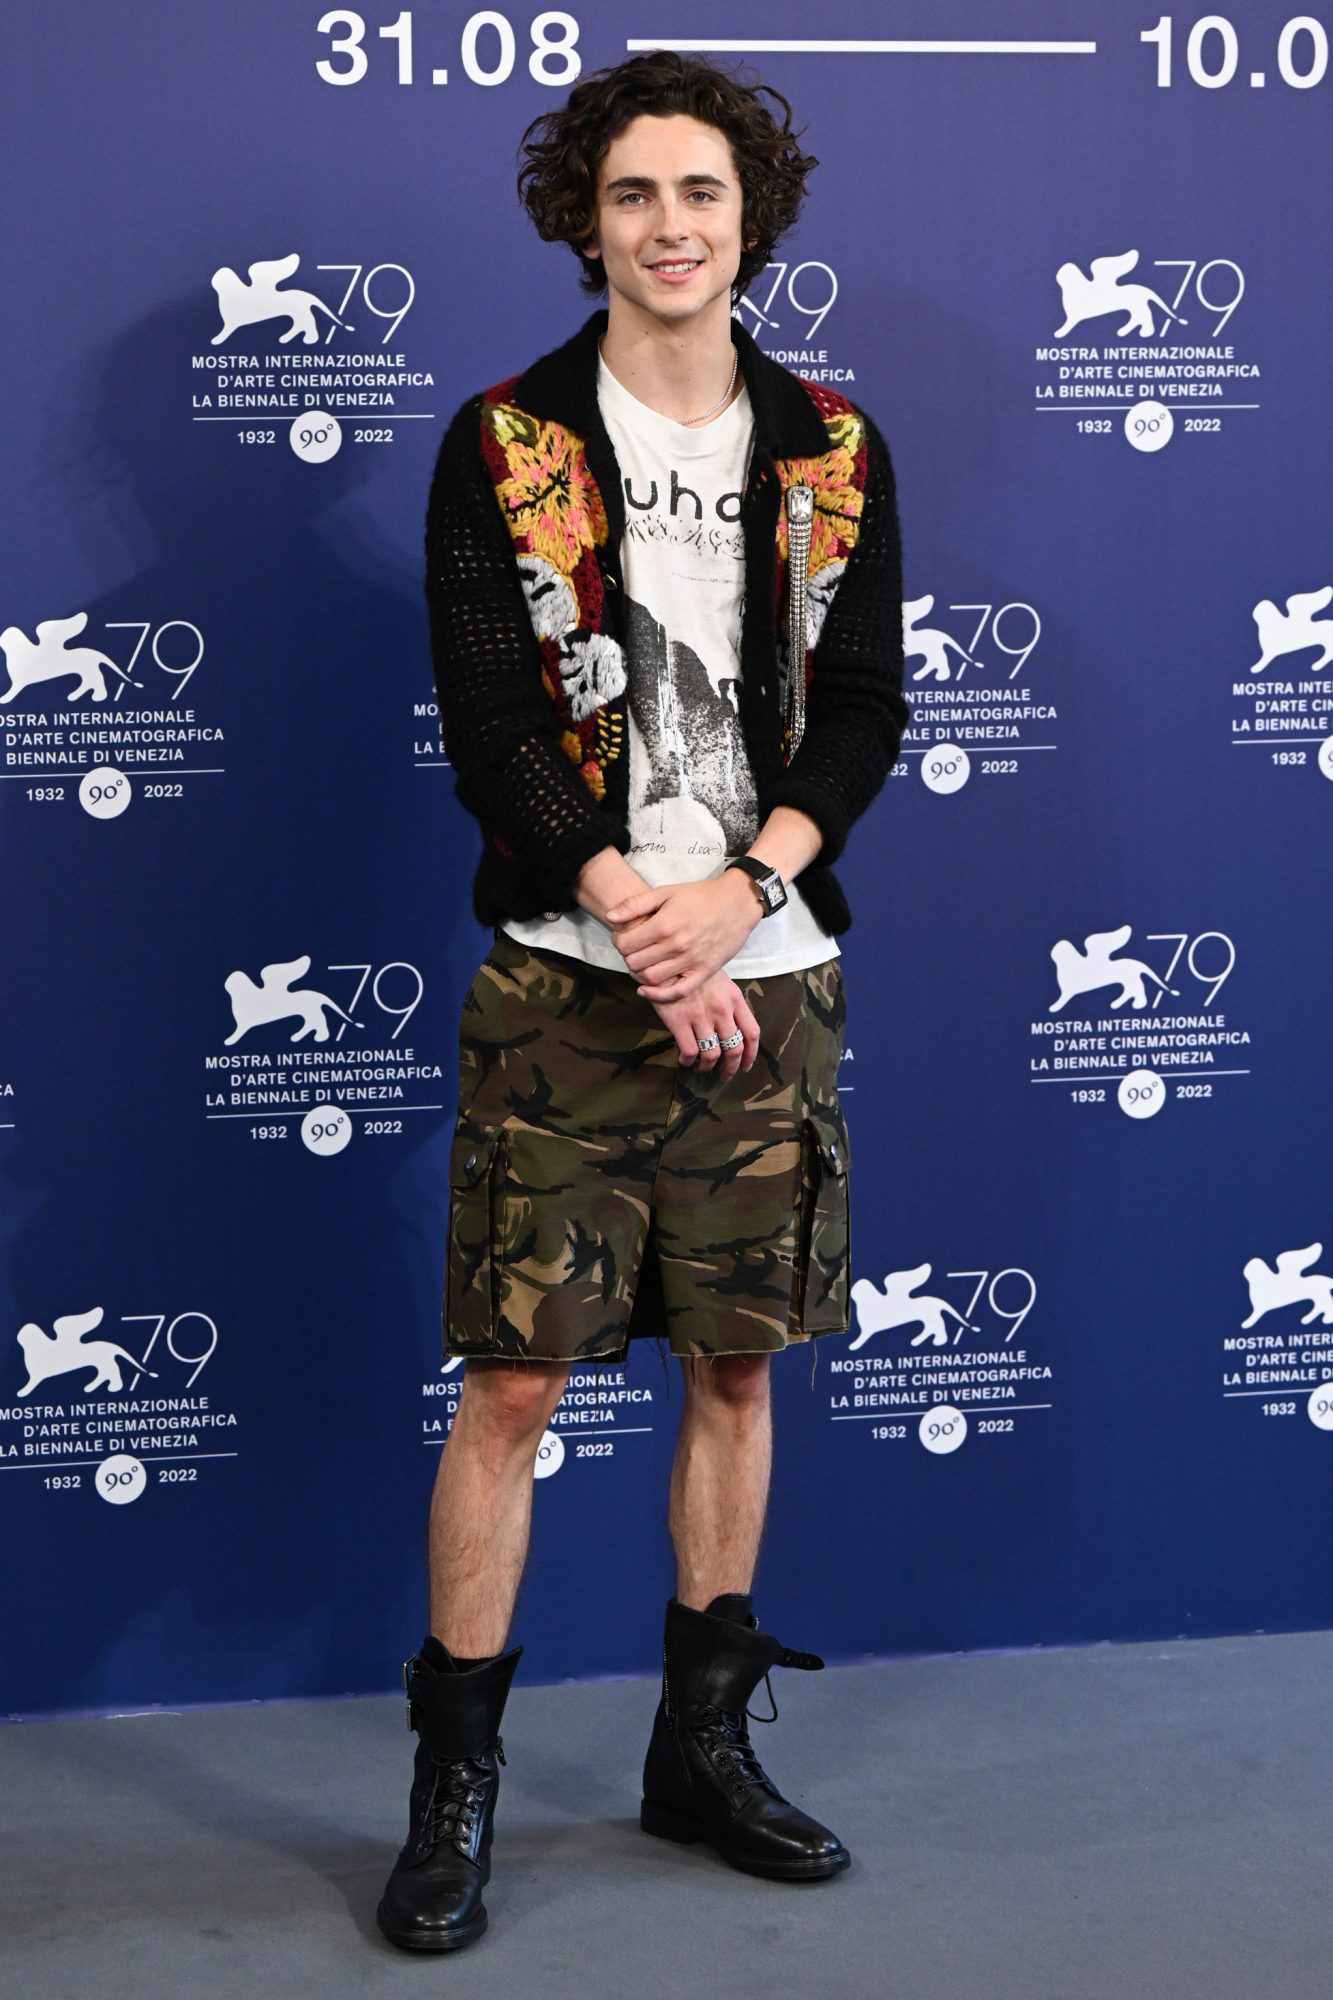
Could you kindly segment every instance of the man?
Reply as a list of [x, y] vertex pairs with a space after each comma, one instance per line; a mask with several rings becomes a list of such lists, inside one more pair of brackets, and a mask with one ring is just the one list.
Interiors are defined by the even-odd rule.
[[863, 411], [767, 359], [732, 310], [797, 213], [812, 160], [758, 96], [702, 60], [656, 51], [579, 82], [563, 109], [535, 121], [519, 188], [542, 235], [567, 241], [609, 303], [559, 348], [460, 406], [441, 443], [427, 515], [427, 590], [443, 734], [460, 798], [483, 828], [473, 909], [496, 938], [463, 1003], [459, 1114], [451, 1152], [444, 1347], [468, 1366], [431, 1504], [429, 1635], [403, 1670], [417, 1746], [408, 1835], [378, 1908], [384, 1934], [407, 1949], [457, 1949], [484, 1930], [503, 1708], [522, 1647], [505, 1648], [529, 1539], [534, 1455], [572, 1366], [624, 1362], [630, 1338], [666, 1330], [686, 1388], [668, 1503], [678, 1588], [666, 1609], [663, 1684], [644, 1767], [642, 1828], [675, 1841], [707, 1840], [735, 1867], [781, 1880], [825, 1879], [851, 1860], [839, 1836], [786, 1800], [758, 1762], [746, 1729], [749, 1697], [774, 1666], [822, 1667], [761, 1630], [750, 1600], [772, 1461], [769, 1366], [773, 1352], [849, 1326], [849, 1153], [837, 1082], [846, 1013], [836, 936], [852, 919], [830, 864], [894, 764], [902, 729], [901, 562], [893, 476], [885, 441]]

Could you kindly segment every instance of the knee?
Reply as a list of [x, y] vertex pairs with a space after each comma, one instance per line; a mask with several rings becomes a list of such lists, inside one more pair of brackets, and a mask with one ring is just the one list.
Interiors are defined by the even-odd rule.
[[692, 1357], [685, 1371], [687, 1397], [725, 1413], [743, 1417], [763, 1409], [768, 1404], [771, 1376], [771, 1356], [765, 1353]]
[[512, 1444], [525, 1444], [541, 1434], [562, 1395], [570, 1372], [568, 1364], [469, 1360], [460, 1401], [460, 1415], [465, 1409], [470, 1420], [483, 1425], [493, 1435]]

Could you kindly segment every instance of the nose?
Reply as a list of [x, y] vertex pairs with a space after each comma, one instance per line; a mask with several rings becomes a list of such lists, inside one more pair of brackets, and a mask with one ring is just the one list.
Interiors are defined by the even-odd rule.
[[[681, 242], [689, 233], [690, 221], [684, 205], [679, 197], [666, 194], [663, 198], [663, 217], [657, 234], [663, 242], [673, 244]], [[682, 215], [686, 219], [682, 225]]]

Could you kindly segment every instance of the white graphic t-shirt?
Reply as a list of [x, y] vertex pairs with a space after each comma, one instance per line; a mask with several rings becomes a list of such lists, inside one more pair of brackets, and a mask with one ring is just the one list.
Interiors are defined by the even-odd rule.
[[[741, 615], [746, 573], [740, 511], [752, 433], [752, 412], [746, 390], [707, 426], [687, 427], [639, 402], [599, 359], [598, 400], [624, 479], [626, 524], [621, 552], [628, 684], [629, 820], [631, 843], [626, 858], [649, 885], [713, 878], [724, 871], [726, 856], [745, 852], [759, 830], [757, 798], [739, 713]], [[801, 895], [799, 878], [787, 884], [787, 906], [761, 919], [724, 969], [733, 979], [801, 969], [840, 955], [836, 939], [822, 928]], [[628, 970], [607, 926], [582, 909], [529, 920], [504, 919], [501, 928], [524, 943], [563, 952], [621, 972]]]

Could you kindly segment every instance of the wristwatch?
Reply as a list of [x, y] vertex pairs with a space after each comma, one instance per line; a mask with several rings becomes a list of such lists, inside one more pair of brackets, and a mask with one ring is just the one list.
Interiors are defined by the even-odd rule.
[[784, 906], [788, 900], [784, 883], [777, 869], [751, 855], [741, 855], [728, 859], [725, 869], [739, 868], [751, 876], [757, 885], [763, 905], [762, 916], [768, 917]]

